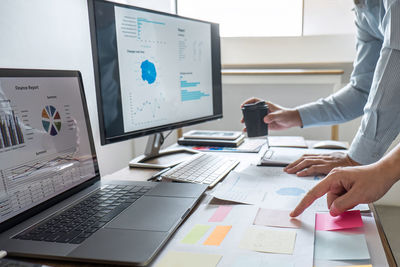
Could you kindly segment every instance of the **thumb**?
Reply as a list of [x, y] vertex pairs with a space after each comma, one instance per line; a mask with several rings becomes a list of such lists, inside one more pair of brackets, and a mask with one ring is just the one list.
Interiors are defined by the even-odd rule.
[[338, 216], [344, 212], [355, 207], [358, 204], [355, 197], [353, 195], [352, 197], [351, 190], [343, 195], [334, 200], [330, 208], [330, 214], [335, 217]]

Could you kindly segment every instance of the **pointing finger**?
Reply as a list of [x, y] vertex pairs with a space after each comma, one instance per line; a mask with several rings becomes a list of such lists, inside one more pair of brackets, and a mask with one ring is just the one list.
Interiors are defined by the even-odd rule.
[[290, 214], [291, 217], [296, 217], [302, 213], [307, 208], [317, 199], [319, 198], [329, 191], [331, 180], [329, 179], [324, 179], [309, 191], [297, 206]]

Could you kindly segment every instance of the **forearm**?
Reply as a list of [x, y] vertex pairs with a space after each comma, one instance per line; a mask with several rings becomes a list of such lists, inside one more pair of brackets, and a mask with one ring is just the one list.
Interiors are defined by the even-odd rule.
[[328, 97], [315, 102], [300, 106], [296, 108], [301, 116], [303, 127], [335, 124], [345, 122], [361, 116], [363, 113], [363, 109], [368, 97], [368, 92], [356, 88], [349, 84], [348, 85], [336, 93]]

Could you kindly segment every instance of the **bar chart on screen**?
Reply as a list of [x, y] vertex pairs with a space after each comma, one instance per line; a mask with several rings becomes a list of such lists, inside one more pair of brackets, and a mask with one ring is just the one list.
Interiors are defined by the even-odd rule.
[[26, 142], [32, 139], [32, 130], [29, 123], [28, 118], [28, 110], [22, 110], [20, 111], [14, 107], [11, 106], [11, 100], [1, 100], [0, 111], [0, 149], [23, 147]]

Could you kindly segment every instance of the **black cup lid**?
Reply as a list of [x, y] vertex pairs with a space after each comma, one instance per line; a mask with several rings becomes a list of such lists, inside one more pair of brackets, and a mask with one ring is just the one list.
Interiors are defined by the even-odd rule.
[[242, 109], [256, 109], [263, 108], [263, 109], [268, 107], [266, 103], [264, 102], [266, 101], [259, 101], [255, 103], [253, 103], [245, 104]]

